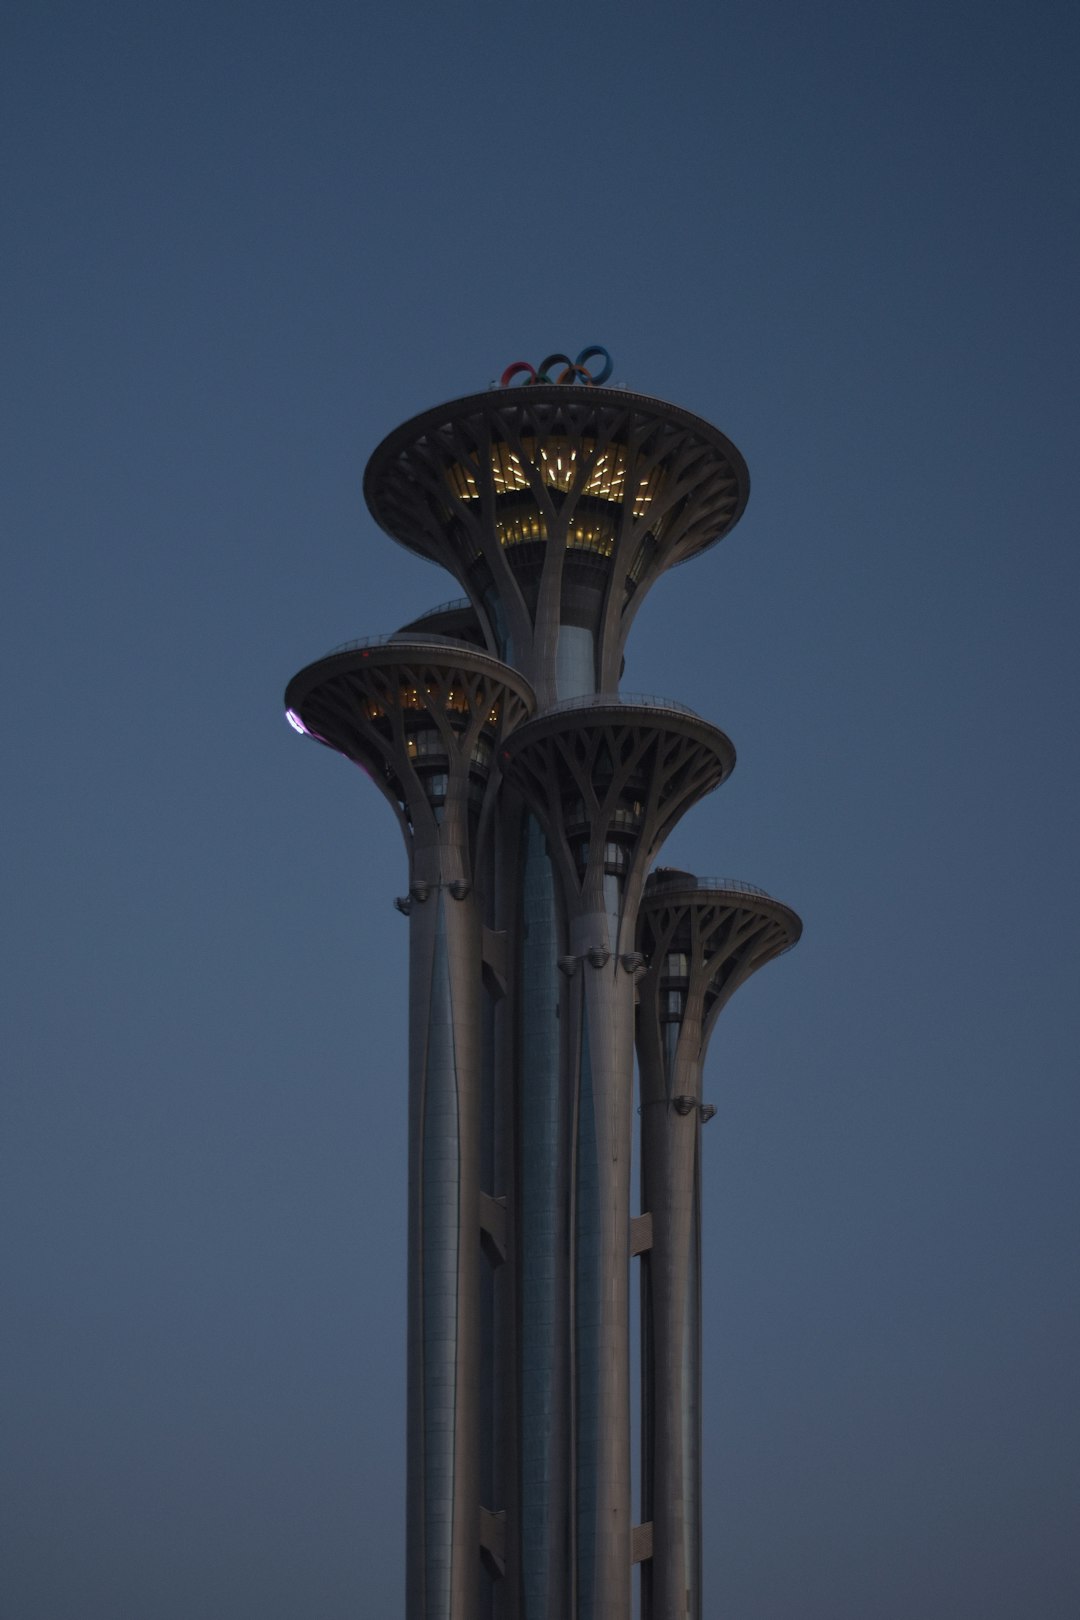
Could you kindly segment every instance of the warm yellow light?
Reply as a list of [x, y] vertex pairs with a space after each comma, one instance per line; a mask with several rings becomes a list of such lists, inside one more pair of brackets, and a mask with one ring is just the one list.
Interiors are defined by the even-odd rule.
[[[597, 452], [595, 439], [572, 440], [564, 436], [557, 436], [539, 445], [531, 438], [521, 440], [526, 464], [547, 486], [567, 493], [571, 491], [615, 502], [623, 501], [626, 481], [626, 448], [621, 445], [611, 445]], [[501, 442], [490, 446], [490, 466], [493, 490], [497, 496], [529, 488], [530, 480], [519, 453]], [[479, 500], [480, 492], [476, 475], [469, 465], [454, 462], [446, 470], [447, 481], [457, 498], [468, 501]], [[640, 477], [634, 501], [634, 515], [639, 516], [653, 495], [657, 473]], [[577, 464], [579, 452], [585, 464], [595, 455], [591, 470], [583, 481]]]

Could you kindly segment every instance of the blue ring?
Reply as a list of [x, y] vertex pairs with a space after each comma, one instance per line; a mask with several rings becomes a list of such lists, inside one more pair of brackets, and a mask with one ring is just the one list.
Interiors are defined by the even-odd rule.
[[586, 361], [594, 357], [603, 356], [605, 364], [599, 375], [593, 376], [588, 373], [590, 386], [601, 386], [611, 376], [613, 365], [608, 351], [598, 344], [584, 348], [579, 354], [574, 364], [576, 368], [584, 369]]

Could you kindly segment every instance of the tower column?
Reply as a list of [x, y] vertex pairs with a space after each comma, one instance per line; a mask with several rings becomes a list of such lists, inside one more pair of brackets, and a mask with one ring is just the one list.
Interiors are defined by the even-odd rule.
[[577, 1620], [623, 1620], [630, 1612], [631, 1572], [630, 1386], [629, 1371], [629, 1225], [633, 1090], [633, 980], [612, 948], [606, 910], [580, 913], [570, 924], [571, 957], [576, 959], [570, 993], [574, 1050], [571, 1162], [571, 1316], [570, 1339], [574, 1450], [572, 1475], [575, 1596]]
[[[530, 812], [522, 841], [520, 978], [512, 995], [516, 1061], [507, 1079], [518, 1136], [512, 1150], [514, 1255], [513, 1378], [517, 1401], [512, 1470], [521, 1488], [508, 1534], [507, 1606], [520, 1591], [521, 1613], [506, 1620], [627, 1620], [630, 1584], [628, 1358], [629, 1143], [632, 1112], [631, 985], [623, 986], [615, 957], [633, 951], [634, 912], [647, 866], [671, 818], [649, 790], [650, 769], [684, 806], [705, 788], [699, 776], [684, 794], [676, 761], [658, 759], [655, 732], [630, 740], [616, 724], [610, 737], [637, 752], [641, 769], [625, 774], [622, 760], [598, 756], [595, 781], [583, 760], [553, 766], [570, 801], [539, 808], [543, 793], [523, 792]], [[455, 604], [434, 614], [431, 628], [471, 636], [526, 675], [542, 709], [554, 715], [569, 700], [616, 693], [628, 631], [649, 589], [664, 571], [713, 545], [738, 522], [750, 491], [746, 467], [736, 447], [713, 427], [679, 408], [621, 388], [605, 388], [611, 361], [593, 345], [553, 381], [555, 355], [528, 388], [501, 387], [424, 412], [384, 439], [367, 466], [364, 491], [373, 516], [397, 541], [451, 570], [472, 603], [472, 620]], [[612, 960], [604, 970], [588, 965], [573, 985], [557, 982], [555, 960], [605, 950]], [[569, 727], [594, 752], [604, 725], [581, 715]], [[584, 902], [584, 864], [609, 893]], [[499, 816], [498, 841], [506, 842], [516, 806]], [[603, 358], [594, 383], [586, 363]], [[503, 380], [531, 369], [515, 365]]]
[[410, 918], [409, 1138], [410, 1142], [407, 1464], [407, 1620], [466, 1620], [477, 1613], [480, 1507], [478, 1382], [479, 1346], [481, 1026], [480, 921], [474, 892], [455, 900], [446, 880], [434, 880], [422, 905], [414, 897]]
[[670, 829], [692, 804], [726, 778], [734, 764], [734, 751], [725, 735], [681, 707], [654, 699], [620, 699], [605, 694], [563, 704], [516, 729], [503, 751], [504, 771], [543, 829], [560, 886], [568, 950], [557, 962], [564, 977], [562, 1053], [570, 1117], [565, 1148], [569, 1160], [570, 1570], [569, 1614], [573, 1620], [627, 1620], [631, 1603], [633, 1546], [631, 1517], [629, 1343], [630, 1173], [633, 1106], [634, 982], [640, 957], [633, 951], [639, 899], [649, 863]]
[[656, 1072], [641, 1066], [642, 1117], [642, 1208], [652, 1216], [652, 1244], [644, 1258], [647, 1279], [643, 1294], [647, 1318], [642, 1370], [645, 1393], [643, 1403], [643, 1517], [653, 1522], [653, 1554], [646, 1584], [645, 1614], [652, 1620], [696, 1620], [700, 1613], [700, 1509], [698, 1437], [701, 1381], [700, 1274], [700, 1194], [701, 1064], [688, 1058], [688, 1049], [699, 1050], [690, 1039], [683, 1045], [670, 1077], [672, 1091], [657, 1093]]
[[514, 1201], [517, 1234], [518, 1338], [516, 1362], [520, 1388], [516, 1427], [521, 1488], [519, 1519], [521, 1620], [564, 1620], [570, 1611], [570, 1548], [569, 1467], [572, 1406], [568, 1349], [570, 1301], [569, 1154], [571, 1103], [565, 1056], [569, 1028], [564, 979], [557, 964], [565, 949], [563, 932], [564, 904], [543, 831], [533, 814], [519, 809], [516, 819], [521, 825], [519, 894], [521, 908], [518, 1048], [514, 1076], [517, 1129]]
[[797, 942], [802, 926], [792, 911], [750, 886], [663, 870], [649, 878], [639, 915], [638, 944], [647, 965], [639, 990], [637, 1041], [642, 1109], [642, 1207], [651, 1217], [652, 1242], [644, 1258], [642, 1322], [642, 1491], [645, 1514], [653, 1519], [652, 1560], [643, 1585], [642, 1620], [701, 1620], [702, 1519], [701, 1514], [701, 1126], [714, 1111], [702, 1103], [702, 1075], [708, 1040], [722, 1006], [753, 971]]
[[498, 782], [497, 745], [534, 705], [531, 689], [519, 676], [483, 652], [430, 638], [418, 642], [395, 638], [327, 658], [294, 676], [285, 696], [295, 725], [362, 766], [383, 791], [399, 818], [409, 857], [409, 893], [397, 903], [410, 919], [410, 988], [406, 1529], [406, 1620], [477, 1620], [480, 1609], [482, 1507], [497, 1518], [498, 1504], [481, 1502], [481, 1453], [484, 1431], [479, 1398], [481, 1335], [481, 1193], [484, 1116], [483, 912], [476, 876], [491, 870], [484, 856]]

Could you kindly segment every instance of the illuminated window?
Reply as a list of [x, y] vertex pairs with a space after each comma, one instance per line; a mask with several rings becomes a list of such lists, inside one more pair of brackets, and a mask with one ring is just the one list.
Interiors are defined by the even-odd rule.
[[[561, 435], [538, 441], [530, 436], [521, 440], [521, 453], [502, 442], [490, 446], [491, 485], [496, 498], [534, 491], [537, 478], [549, 489], [574, 493], [621, 508], [627, 493], [627, 447], [613, 443], [599, 449], [595, 437], [571, 439]], [[454, 495], [461, 501], [479, 501], [481, 493], [479, 461], [450, 463], [444, 473]], [[662, 484], [664, 472], [661, 464], [639, 476], [633, 486], [631, 513], [634, 520], [644, 516]], [[575, 524], [567, 543], [576, 548], [610, 554], [610, 534], [587, 519]], [[543, 522], [537, 513], [530, 529], [526, 519], [515, 519], [502, 526], [501, 543], [507, 545], [546, 539]]]
[[[611, 557], [615, 542], [615, 525], [610, 515], [576, 517], [567, 531], [566, 542], [567, 549], [588, 552], [604, 557]], [[506, 547], [535, 542], [547, 542], [548, 528], [546, 518], [531, 506], [510, 516], [497, 516], [495, 528], [501, 545]]]
[[508, 519], [496, 518], [496, 530], [501, 546], [508, 547], [531, 542], [548, 540], [546, 520], [533, 508], [522, 514]]

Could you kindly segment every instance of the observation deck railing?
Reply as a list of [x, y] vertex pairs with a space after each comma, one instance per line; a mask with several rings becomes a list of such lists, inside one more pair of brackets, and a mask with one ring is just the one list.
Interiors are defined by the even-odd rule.
[[434, 616], [455, 611], [467, 610], [474, 611], [473, 605], [468, 597], [460, 597], [442, 602], [416, 615], [412, 623], [419, 623]]
[[546, 718], [552, 715], [593, 708], [625, 707], [630, 708], [650, 708], [673, 711], [698, 720], [702, 717], [687, 705], [673, 699], [647, 694], [611, 693], [595, 693], [561, 700], [537, 714], [536, 719]]
[[460, 648], [491, 658], [483, 648], [479, 648], [472, 642], [435, 633], [402, 630], [389, 634], [353, 639], [334, 646], [323, 656], [330, 657], [341, 653], [403, 643]]
[[645, 894], [646, 899], [659, 892], [682, 890], [703, 890], [711, 892], [732, 892], [773, 901], [778, 904], [770, 894], [762, 888], [744, 881], [730, 878], [700, 877], [684, 873], [667, 874], [655, 872], [648, 878]]

